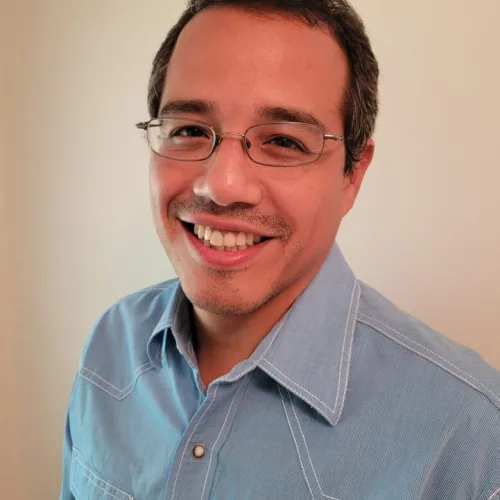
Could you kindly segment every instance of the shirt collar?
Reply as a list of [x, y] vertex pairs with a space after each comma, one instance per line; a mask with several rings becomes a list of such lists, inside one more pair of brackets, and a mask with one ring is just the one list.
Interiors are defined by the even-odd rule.
[[163, 292], [171, 295], [167, 300], [165, 309], [163, 313], [147, 343], [147, 350], [148, 356], [152, 364], [158, 369], [162, 367], [165, 360], [168, 333], [172, 332], [177, 347], [182, 354], [194, 368], [196, 364], [194, 351], [190, 335], [189, 336], [191, 320], [189, 309], [189, 302], [184, 293], [177, 279], [174, 284]]
[[[335, 243], [325, 262], [313, 280], [287, 313], [262, 342], [249, 360], [240, 365], [238, 376], [227, 380], [239, 378], [250, 367], [258, 366], [281, 385], [311, 406], [333, 426], [337, 425], [341, 415], [346, 395], [360, 292], [360, 286], [338, 247]], [[157, 368], [161, 368], [165, 359], [165, 351], [168, 333], [172, 332], [179, 350], [194, 368], [196, 364], [195, 355], [189, 334], [191, 321], [189, 311], [189, 304], [178, 281], [164, 293], [172, 294], [165, 309], [148, 342], [147, 349], [150, 360]]]
[[326, 419], [333, 426], [337, 425], [343, 409], [347, 389], [360, 291], [360, 286], [337, 245], [335, 244], [319, 272], [283, 319], [273, 341], [259, 362], [260, 368], [282, 385], [308, 404]]

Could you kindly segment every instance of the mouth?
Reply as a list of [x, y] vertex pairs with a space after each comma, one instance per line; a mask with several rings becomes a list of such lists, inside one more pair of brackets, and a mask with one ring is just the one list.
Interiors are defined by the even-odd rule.
[[213, 250], [220, 252], [228, 252], [232, 253], [241, 252], [255, 247], [259, 247], [273, 238], [251, 233], [227, 231], [216, 228], [181, 221], [182, 225], [187, 232], [198, 240], [200, 244]]

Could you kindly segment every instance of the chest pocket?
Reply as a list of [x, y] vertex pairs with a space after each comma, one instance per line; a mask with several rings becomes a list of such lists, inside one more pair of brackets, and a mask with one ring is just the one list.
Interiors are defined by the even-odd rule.
[[70, 486], [70, 490], [76, 500], [134, 500], [133, 496], [112, 485], [103, 479], [87, 466], [79, 452], [75, 448], [73, 450], [71, 465]]

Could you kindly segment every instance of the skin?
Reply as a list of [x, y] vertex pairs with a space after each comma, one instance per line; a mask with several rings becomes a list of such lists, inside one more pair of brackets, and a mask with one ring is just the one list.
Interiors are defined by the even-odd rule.
[[[226, 137], [212, 156], [207, 161], [183, 163], [162, 158], [152, 153], [150, 165], [151, 198], [156, 229], [187, 296], [192, 303], [196, 329], [194, 342], [202, 381], [207, 386], [215, 379], [227, 373], [238, 363], [247, 358], [313, 279], [332, 247], [342, 219], [352, 207], [373, 154], [373, 140], [368, 142], [362, 158], [350, 176], [344, 176], [345, 150], [343, 142], [326, 141], [324, 153], [319, 160], [308, 166], [289, 168], [267, 167], [255, 164], [246, 156], [239, 137]], [[342, 104], [348, 79], [348, 65], [344, 53], [328, 32], [318, 27], [312, 28], [298, 20], [285, 19], [277, 15], [259, 16], [235, 8], [215, 7], [199, 13], [182, 32], [170, 63], [160, 107], [174, 100], [205, 100], [214, 103], [215, 109], [208, 112], [181, 112], [180, 116], [195, 118], [211, 125], [217, 130], [242, 133], [250, 126], [267, 121], [259, 113], [259, 108], [265, 105], [299, 109], [314, 115], [324, 124], [326, 133], [343, 135]], [[247, 265], [234, 271], [217, 269], [203, 263], [190, 248], [179, 216], [206, 213], [248, 223], [275, 238]]]

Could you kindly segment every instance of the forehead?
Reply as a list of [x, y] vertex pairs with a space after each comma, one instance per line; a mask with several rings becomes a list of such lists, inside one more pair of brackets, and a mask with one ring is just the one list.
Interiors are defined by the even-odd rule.
[[202, 99], [217, 103], [218, 110], [227, 118], [243, 114], [267, 105], [299, 108], [318, 115], [327, 123], [340, 119], [348, 76], [348, 67], [345, 55], [336, 41], [326, 28], [311, 27], [298, 19], [290, 19], [277, 15], [255, 15], [239, 8], [208, 8], [190, 21], [181, 34], [170, 62], [161, 103], [174, 99]]

